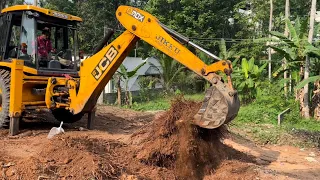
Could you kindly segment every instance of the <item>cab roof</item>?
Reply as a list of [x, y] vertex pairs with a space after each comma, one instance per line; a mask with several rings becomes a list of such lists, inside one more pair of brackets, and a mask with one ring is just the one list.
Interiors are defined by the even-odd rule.
[[4, 13], [18, 11], [25, 11], [30, 10], [45, 14], [49, 16], [50, 16], [54, 17], [71, 21], [76, 21], [80, 22], [83, 20], [79, 17], [64, 13], [52, 10], [43, 8], [37, 6], [29, 5], [16, 5], [14, 6], [13, 6], [6, 8], [1, 11], [1, 13]]

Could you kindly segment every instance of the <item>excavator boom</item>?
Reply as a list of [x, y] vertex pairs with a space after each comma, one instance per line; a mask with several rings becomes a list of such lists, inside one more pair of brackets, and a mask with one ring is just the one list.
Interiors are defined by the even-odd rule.
[[[194, 122], [197, 125], [208, 129], [216, 128], [232, 120], [237, 115], [240, 105], [237, 92], [233, 89], [231, 79], [232, 67], [230, 61], [222, 60], [199, 46], [189, 41], [189, 39], [168, 28], [152, 15], [139, 9], [128, 6], [119, 6], [116, 13], [117, 18], [121, 24], [125, 27], [126, 31], [107, 46], [102, 49], [94, 55], [81, 63], [80, 72], [80, 80], [78, 92], [70, 93], [71, 103], [69, 109], [73, 114], [89, 111], [94, 107], [98, 97], [107, 83], [111, 78], [127, 55], [134, 46], [135, 43], [140, 39], [148, 43], [204, 78], [209, 81], [212, 85], [207, 92], [202, 106], [198, 113], [195, 115]], [[220, 61], [208, 65], [206, 64], [190, 51], [182, 44], [188, 44], [212, 57]], [[220, 72], [225, 73], [228, 78], [228, 83], [224, 83], [221, 77], [217, 73]], [[77, 82], [69, 81], [70, 87], [77, 86]]]

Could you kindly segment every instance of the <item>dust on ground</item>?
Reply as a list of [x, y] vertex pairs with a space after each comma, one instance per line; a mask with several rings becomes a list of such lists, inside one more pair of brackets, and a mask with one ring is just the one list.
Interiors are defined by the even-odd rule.
[[172, 107], [166, 112], [153, 113], [137, 112], [130, 110], [107, 106], [98, 106], [95, 130], [89, 131], [79, 131], [79, 127], [86, 127], [86, 117], [77, 123], [64, 125], [65, 134], [59, 135], [50, 140], [46, 138], [47, 134], [52, 127], [56, 127], [60, 124], [47, 117], [44, 121], [26, 121], [21, 126], [21, 135], [14, 137], [8, 136], [7, 130], [0, 130], [0, 179], [131, 179], [204, 179], [208, 180], [215, 179], [317, 179], [320, 175], [320, 154], [318, 149], [301, 149], [289, 146], [258, 146], [246, 138], [228, 132], [227, 127], [222, 127], [215, 130], [206, 130], [193, 126], [189, 122], [201, 104], [181, 99], [172, 103]]

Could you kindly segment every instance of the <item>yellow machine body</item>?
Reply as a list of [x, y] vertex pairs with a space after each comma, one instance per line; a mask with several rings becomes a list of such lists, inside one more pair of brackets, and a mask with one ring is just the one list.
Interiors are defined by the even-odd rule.
[[[10, 105], [8, 117], [13, 118], [18, 118], [22, 116], [23, 112], [30, 110], [40, 111], [45, 109], [50, 111], [63, 110], [73, 116], [91, 112], [94, 108], [98, 98], [104, 88], [138, 40], [143, 40], [185, 66], [210, 82], [212, 86], [206, 94], [205, 100], [199, 112], [195, 117], [194, 123], [202, 127], [211, 129], [216, 128], [232, 120], [236, 115], [240, 106], [238, 97], [236, 91], [232, 88], [231, 77], [232, 67], [230, 61], [224, 60], [220, 60], [210, 65], [207, 65], [189, 50], [169, 32], [160, 23], [157, 18], [146, 12], [139, 9], [128, 6], [119, 6], [116, 13], [116, 17], [126, 30], [113, 41], [109, 43], [95, 54], [81, 62], [79, 66], [79, 70], [77, 74], [70, 75], [62, 73], [58, 75], [43, 75], [39, 73], [37, 69], [25, 66], [23, 60], [15, 59], [11, 59], [10, 62], [0, 62], [0, 68], [4, 72], [10, 72], [11, 77], [10, 94]], [[40, 12], [49, 16], [53, 16], [71, 21], [83, 21], [79, 17], [32, 6], [18, 6], [9, 8], [3, 10], [2, 13], [13, 11], [30, 10]], [[228, 83], [223, 83], [221, 78], [217, 73], [220, 72], [225, 73], [228, 78]], [[45, 93], [33, 93], [34, 88], [44, 89]]]

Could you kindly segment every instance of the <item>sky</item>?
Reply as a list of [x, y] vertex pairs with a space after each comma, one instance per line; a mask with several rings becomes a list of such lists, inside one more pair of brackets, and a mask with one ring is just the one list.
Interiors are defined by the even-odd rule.
[[33, 0], [25, 0], [26, 3], [33, 3], [35, 1]]

